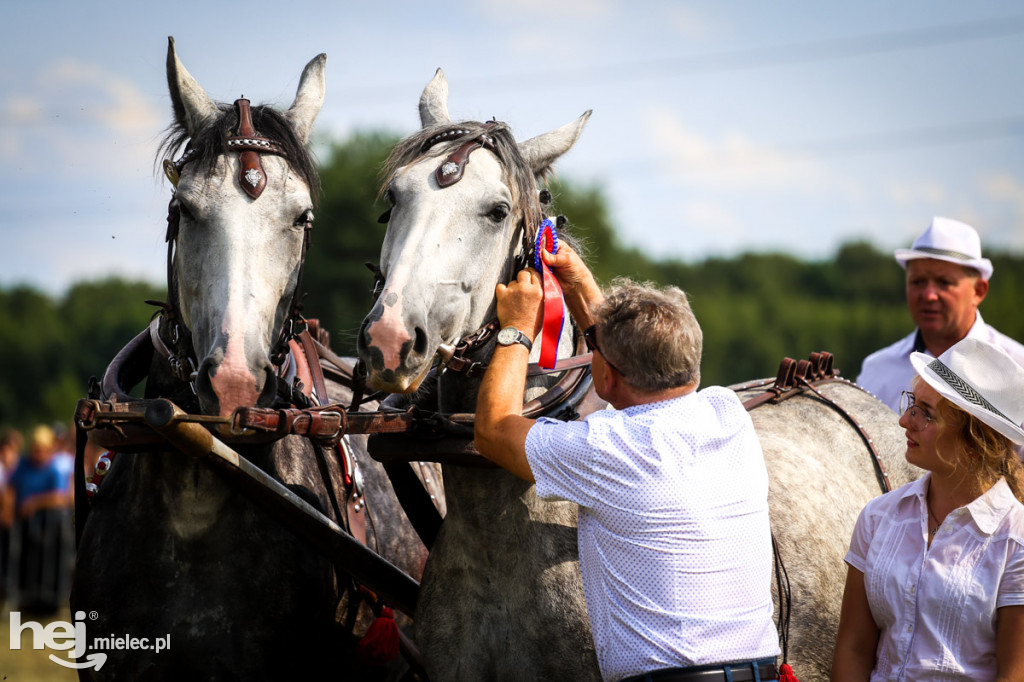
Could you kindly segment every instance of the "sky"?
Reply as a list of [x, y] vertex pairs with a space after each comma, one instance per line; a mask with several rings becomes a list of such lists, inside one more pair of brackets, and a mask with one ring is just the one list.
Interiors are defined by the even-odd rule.
[[908, 246], [936, 214], [963, 220], [977, 227], [985, 248], [1024, 253], [1024, 7], [1013, 1], [922, 0], [841, 2], [633, 0], [453, 0], [442, 3], [328, 0], [247, 3], [37, 0], [4, 3], [0, 23], [0, 287], [27, 284], [57, 296], [77, 281], [114, 275], [163, 282], [164, 226], [170, 187], [153, 161], [171, 114], [165, 71], [167, 36], [174, 36], [180, 59], [214, 100], [291, 105], [303, 66], [321, 51], [327, 54], [327, 95], [314, 131], [319, 146], [363, 130], [411, 134], [418, 126], [417, 99], [439, 66], [447, 74], [452, 119], [507, 120], [520, 140], [557, 128], [592, 108], [593, 114], [576, 146], [555, 166], [560, 177], [604, 190], [620, 239], [656, 257], [693, 260], [773, 250], [812, 260], [830, 258], [844, 241], [867, 240], [886, 250]]

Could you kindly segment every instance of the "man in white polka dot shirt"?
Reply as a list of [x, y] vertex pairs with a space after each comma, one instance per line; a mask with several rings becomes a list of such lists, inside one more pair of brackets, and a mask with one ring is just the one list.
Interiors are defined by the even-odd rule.
[[592, 370], [596, 392], [613, 406], [575, 422], [523, 418], [521, 410], [530, 343], [540, 331], [543, 291], [536, 271], [522, 270], [511, 284], [497, 286], [498, 317], [504, 328], [479, 392], [475, 431], [475, 445], [482, 454], [523, 479], [535, 482], [539, 497], [566, 499], [579, 504], [579, 544], [581, 573], [598, 660], [604, 679], [654, 682], [775, 680], [779, 649], [770, 590], [772, 559], [767, 499], [768, 481], [763, 455], [749, 416], [731, 390], [715, 386], [698, 391], [702, 334], [683, 292], [673, 287], [660, 290], [623, 281], [604, 294], [578, 255], [563, 243], [556, 255], [543, 255], [562, 285], [566, 303], [594, 352]]

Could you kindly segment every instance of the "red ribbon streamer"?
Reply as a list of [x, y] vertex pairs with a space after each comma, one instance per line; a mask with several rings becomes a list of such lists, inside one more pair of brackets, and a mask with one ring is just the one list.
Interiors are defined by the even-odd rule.
[[544, 294], [543, 307], [543, 323], [541, 335], [541, 349], [539, 364], [544, 369], [554, 369], [556, 365], [558, 345], [564, 322], [564, 306], [563, 295], [560, 284], [541, 257], [541, 249], [554, 253], [557, 249], [557, 236], [553, 222], [547, 218], [541, 225], [538, 234], [535, 251], [535, 264], [540, 272]]

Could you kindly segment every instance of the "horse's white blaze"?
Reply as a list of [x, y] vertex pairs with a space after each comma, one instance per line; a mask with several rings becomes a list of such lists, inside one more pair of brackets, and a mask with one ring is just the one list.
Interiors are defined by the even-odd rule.
[[221, 332], [226, 341], [223, 359], [211, 379], [211, 383], [218, 397], [221, 416], [229, 416], [237, 406], [255, 405], [259, 395], [257, 387], [258, 380], [249, 367], [245, 351], [246, 331], [245, 325], [247, 316], [242, 310], [244, 293], [233, 288], [230, 293]]

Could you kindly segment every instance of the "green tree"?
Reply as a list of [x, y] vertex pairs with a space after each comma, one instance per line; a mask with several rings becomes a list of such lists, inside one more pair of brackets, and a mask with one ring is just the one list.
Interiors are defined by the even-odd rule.
[[378, 218], [387, 208], [384, 202], [377, 199], [380, 169], [390, 150], [398, 140], [397, 136], [384, 133], [357, 133], [346, 140], [332, 144], [320, 169], [323, 195], [317, 208], [312, 242], [307, 258], [303, 286], [308, 295], [303, 303], [306, 317], [320, 318], [332, 337], [332, 345], [337, 352], [351, 355], [355, 354], [355, 338], [362, 320], [372, 306], [373, 275], [364, 263], [378, 263], [386, 225], [378, 224]]

